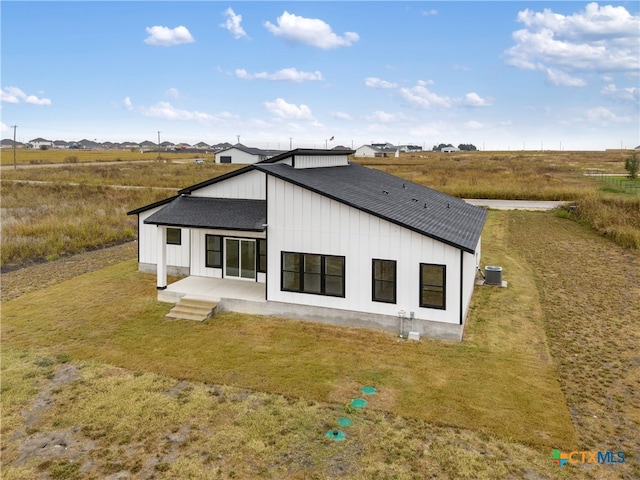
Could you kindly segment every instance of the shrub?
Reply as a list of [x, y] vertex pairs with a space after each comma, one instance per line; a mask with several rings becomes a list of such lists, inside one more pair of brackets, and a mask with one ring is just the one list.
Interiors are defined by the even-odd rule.
[[640, 162], [635, 152], [633, 154], [625, 159], [625, 169], [628, 173], [629, 178], [633, 179], [637, 178], [640, 167]]

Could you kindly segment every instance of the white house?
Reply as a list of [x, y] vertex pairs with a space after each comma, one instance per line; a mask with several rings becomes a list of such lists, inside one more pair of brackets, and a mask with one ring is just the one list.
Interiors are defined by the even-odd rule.
[[354, 157], [389, 157], [394, 156], [398, 149], [399, 148], [389, 144], [374, 144], [370, 145], [363, 145], [355, 150]]
[[215, 154], [215, 163], [249, 164], [253, 164], [257, 162], [265, 160], [270, 157], [269, 152], [260, 149], [247, 147], [238, 143], [238, 144], [220, 151]]
[[455, 147], [443, 147], [441, 150], [441, 152], [446, 153], [460, 152], [460, 149]]
[[231, 298], [217, 298], [219, 308], [248, 313], [270, 314], [344, 325], [380, 328], [406, 334], [410, 331], [438, 338], [461, 339], [480, 260], [481, 235], [487, 212], [462, 200], [380, 171], [349, 162], [348, 157], [353, 151], [297, 149], [181, 190], [177, 196], [128, 212], [138, 216], [139, 242], [139, 270], [157, 273], [158, 299], [175, 302], [191, 292], [167, 284], [167, 273], [178, 273], [187, 276], [214, 279], [218, 282], [245, 282], [258, 288], [259, 297], [252, 301], [238, 301]]
[[43, 138], [39, 137], [28, 142], [31, 146], [33, 148], [48, 148], [53, 147], [53, 143], [51, 140], [47, 140]]

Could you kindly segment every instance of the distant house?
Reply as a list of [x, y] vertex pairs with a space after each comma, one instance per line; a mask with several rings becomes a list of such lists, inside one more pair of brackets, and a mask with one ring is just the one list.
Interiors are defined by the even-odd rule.
[[53, 142], [51, 140], [47, 140], [39, 137], [39, 138], [34, 139], [29, 141], [28, 143], [32, 148], [36, 148], [36, 149], [45, 147], [46, 148], [50, 148], [53, 146]]
[[390, 157], [394, 156], [398, 149], [398, 148], [390, 144], [373, 144], [369, 145], [364, 145], [356, 149], [354, 156], [357, 157]]
[[175, 146], [175, 144], [171, 142], [167, 141], [163, 141], [165, 142], [160, 143], [160, 147], [164, 150], [167, 151], [173, 149]]
[[151, 141], [146, 140], [140, 143], [140, 148], [144, 150], [157, 150], [158, 148], [157, 144]]
[[96, 149], [102, 147], [100, 146], [102, 145], [95, 141], [92, 141], [87, 139], [83, 139], [78, 142], [76, 142], [79, 147], [83, 149]]
[[[438, 338], [461, 340], [480, 262], [481, 236], [487, 212], [462, 200], [375, 169], [365, 167], [347, 160], [353, 151], [297, 149], [178, 191], [176, 196], [127, 212], [138, 217], [139, 270], [156, 273], [158, 300], [176, 303], [189, 298], [216, 301], [218, 310], [290, 317], [347, 326], [378, 328], [406, 334], [410, 331]], [[187, 277], [169, 285], [167, 274], [178, 273]]]
[[455, 147], [443, 147], [441, 150], [441, 152], [445, 153], [449, 153], [458, 152], [461, 150]]
[[386, 143], [372, 143], [371, 145], [374, 147], [384, 150], [393, 150], [395, 151], [398, 147], [388, 142], [384, 142]]
[[187, 143], [183, 142], [176, 144], [175, 148], [178, 150], [186, 150], [191, 148], [191, 145]]
[[67, 149], [69, 146], [69, 142], [62, 140], [57, 140], [53, 141], [53, 147], [57, 149]]
[[140, 147], [141, 146], [137, 143], [133, 142], [124, 142], [120, 144], [120, 148], [125, 149], [139, 149]]
[[421, 146], [413, 145], [403, 145], [399, 147], [399, 148], [401, 152], [409, 153], [412, 152], [422, 151], [422, 147]]
[[239, 143], [235, 145], [220, 151], [215, 154], [215, 163], [247, 164], [253, 164], [265, 160], [271, 156], [269, 152], [262, 149], [247, 147]]
[[[3, 148], [13, 148], [14, 146], [14, 141], [11, 139], [2, 139], [0, 143], [0, 147]], [[15, 141], [15, 144], [16, 148], [20, 148], [24, 146], [25, 145], [20, 142]]]
[[211, 148], [211, 146], [204, 142], [200, 142], [196, 144], [193, 146], [197, 149], [202, 150], [207, 150]]
[[222, 142], [224, 143], [219, 143], [215, 145], [212, 145], [212, 149], [215, 151], [221, 151], [229, 148], [233, 146], [233, 145], [227, 142]]

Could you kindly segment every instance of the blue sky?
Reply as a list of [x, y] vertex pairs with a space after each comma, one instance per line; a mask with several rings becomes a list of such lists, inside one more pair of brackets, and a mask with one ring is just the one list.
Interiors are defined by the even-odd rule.
[[484, 150], [599, 150], [609, 148], [633, 148], [640, 143], [640, 10], [638, 2], [481, 1], [469, 2], [268, 2], [157, 2], [1, 2], [1, 138], [12, 138], [15, 124], [19, 142], [41, 137], [51, 140], [144, 141], [163, 141], [197, 143], [240, 142], [248, 146], [264, 148], [358, 146], [376, 141], [420, 145], [428, 149], [438, 143], [471, 143]]

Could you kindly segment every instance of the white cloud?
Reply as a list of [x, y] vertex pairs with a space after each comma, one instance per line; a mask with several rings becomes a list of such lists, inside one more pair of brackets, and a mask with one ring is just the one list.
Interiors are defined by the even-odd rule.
[[216, 115], [217, 120], [240, 120], [241, 117], [239, 115], [233, 114], [227, 111], [224, 111]]
[[354, 118], [349, 114], [345, 112], [337, 111], [336, 112], [332, 112], [331, 115], [332, 117], [337, 118], [343, 120], [351, 120]]
[[188, 111], [175, 108], [174, 106], [167, 102], [160, 102], [153, 106], [139, 109], [144, 116], [173, 120], [189, 121], [193, 120], [203, 122], [214, 120], [212, 115], [196, 111]]
[[398, 87], [398, 84], [386, 81], [379, 78], [373, 77], [367, 77], [364, 82], [366, 87], [373, 88], [389, 89]]
[[322, 20], [318, 19], [307, 18], [291, 14], [286, 11], [277, 19], [277, 26], [268, 21], [264, 23], [265, 28], [275, 35], [281, 37], [291, 43], [308, 45], [323, 49], [330, 49], [345, 46], [350, 46], [359, 40], [358, 34], [354, 32], [346, 32], [341, 36], [335, 34], [330, 26]]
[[433, 9], [429, 9], [431, 10], [421, 10], [421, 14], [424, 16], [434, 16], [438, 14], [437, 10]]
[[172, 98], [177, 99], [180, 97], [180, 93], [179, 93], [178, 89], [174, 88], [169, 88], [164, 94]]
[[450, 98], [446, 96], [440, 96], [430, 91], [427, 87], [430, 83], [423, 81], [418, 81], [416, 86], [409, 88], [400, 88], [400, 93], [404, 100], [411, 105], [414, 106], [426, 109], [436, 107], [448, 108], [452, 106], [452, 102]]
[[547, 81], [551, 84], [558, 86], [572, 86], [574, 87], [585, 86], [586, 84], [585, 80], [577, 77], [574, 77], [567, 73], [563, 71], [550, 68], [540, 67], [546, 72], [547, 76]]
[[462, 106], [469, 107], [483, 107], [492, 105], [493, 103], [492, 99], [487, 99], [481, 98], [476, 92], [471, 92], [466, 94], [463, 98], [458, 100], [457, 103]]
[[194, 39], [187, 28], [183, 26], [179, 26], [175, 28], [171, 29], [169, 27], [161, 26], [155, 26], [151, 27], [147, 27], [146, 30], [149, 35], [144, 41], [146, 44], [156, 46], [171, 46], [188, 43], [193, 43]]
[[559, 85], [580, 86], [584, 84], [582, 80], [569, 76], [567, 72], [581, 71], [602, 73], [616, 71], [636, 72], [640, 66], [640, 59], [637, 54], [637, 45], [640, 40], [639, 15], [633, 16], [622, 6], [616, 7], [609, 5], [600, 7], [597, 3], [589, 3], [583, 11], [568, 15], [559, 14], [545, 8], [542, 12], [535, 12], [528, 9], [519, 12], [517, 19], [525, 28], [515, 31], [513, 35], [516, 45], [505, 51], [506, 63], [522, 69], [545, 71], [550, 82]]
[[410, 135], [418, 137], [427, 137], [434, 138], [438, 137], [442, 138], [446, 132], [448, 135], [452, 129], [450, 125], [447, 125], [440, 121], [413, 126], [409, 131]]
[[374, 122], [385, 123], [389, 123], [394, 122], [402, 118], [399, 114], [393, 114], [378, 110], [371, 115], [365, 116], [366, 120]]
[[473, 120], [466, 122], [464, 125], [465, 128], [472, 130], [478, 130], [484, 128], [484, 124], [480, 122]]
[[237, 69], [235, 73], [237, 77], [244, 79], [262, 79], [276, 81], [290, 81], [298, 83], [306, 81], [319, 81], [324, 80], [320, 71], [310, 72], [299, 71], [295, 68], [284, 68], [274, 73], [262, 72], [251, 74], [244, 69]]
[[128, 110], [133, 110], [133, 105], [131, 100], [130, 97], [126, 96], [123, 102], [124, 107]]
[[294, 119], [313, 120], [313, 116], [311, 111], [308, 106], [302, 104], [298, 106], [298, 105], [287, 103], [283, 98], [278, 98], [273, 102], [264, 102], [265, 108], [273, 114], [280, 118], [287, 119]]
[[638, 102], [640, 99], [640, 89], [636, 87], [619, 88], [614, 84], [609, 84], [601, 89], [600, 93], [605, 97], [620, 101]]
[[226, 21], [219, 26], [226, 29], [233, 34], [234, 38], [238, 39], [243, 37], [247, 37], [247, 35], [241, 24], [242, 19], [242, 15], [236, 14], [233, 9], [229, 7], [223, 14], [227, 17]]
[[605, 107], [593, 107], [595, 108], [588, 109], [585, 113], [585, 117], [588, 121], [606, 125], [613, 123], [618, 124], [631, 122], [633, 118], [626, 116], [619, 116], [610, 110]]
[[19, 88], [9, 86], [11, 87], [4, 87], [0, 93], [0, 101], [4, 103], [10, 103], [15, 104], [23, 102], [29, 104], [41, 106], [47, 106], [51, 105], [51, 100], [46, 98], [41, 98], [34, 95], [28, 95]]

